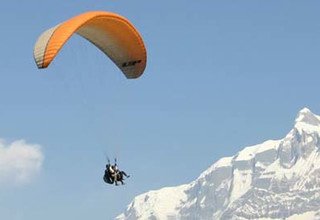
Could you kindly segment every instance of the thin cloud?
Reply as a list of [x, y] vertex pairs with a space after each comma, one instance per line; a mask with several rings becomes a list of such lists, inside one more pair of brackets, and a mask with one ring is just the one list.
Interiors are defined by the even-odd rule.
[[41, 150], [41, 146], [36, 144], [30, 144], [23, 140], [18, 140], [11, 143], [6, 143], [5, 141], [0, 139], [0, 184], [20, 185], [24, 184], [29, 183], [38, 175], [41, 170], [44, 158], [43, 154]]

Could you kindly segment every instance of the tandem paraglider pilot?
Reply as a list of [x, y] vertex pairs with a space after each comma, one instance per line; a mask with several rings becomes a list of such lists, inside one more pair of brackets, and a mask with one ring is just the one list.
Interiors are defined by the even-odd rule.
[[106, 163], [106, 167], [105, 171], [104, 176], [103, 178], [106, 183], [111, 184], [115, 183], [115, 185], [118, 185], [118, 182], [121, 182], [122, 185], [124, 185], [124, 177], [128, 178], [131, 176], [127, 175], [124, 171], [119, 170], [116, 161], [114, 165], [111, 165], [109, 161], [107, 165]]

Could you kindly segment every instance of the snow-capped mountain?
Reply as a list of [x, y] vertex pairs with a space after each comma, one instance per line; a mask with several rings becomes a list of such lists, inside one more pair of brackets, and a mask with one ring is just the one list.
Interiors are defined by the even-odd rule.
[[234, 156], [220, 159], [205, 171], [194, 181], [188, 184], [175, 187], [169, 187], [145, 193], [136, 197], [129, 205], [126, 211], [115, 219], [120, 220], [151, 219], [155, 220], [178, 219], [196, 220], [219, 219], [309, 219], [320, 219], [320, 116], [315, 115], [309, 109], [305, 108], [298, 113], [294, 127], [282, 140], [272, 140], [253, 146], [247, 147]]

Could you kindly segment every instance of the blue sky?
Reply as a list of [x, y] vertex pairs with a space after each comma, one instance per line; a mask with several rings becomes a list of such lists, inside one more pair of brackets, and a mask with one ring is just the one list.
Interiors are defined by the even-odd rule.
[[[1, 41], [0, 60], [0, 137], [10, 142], [22, 139], [27, 143], [40, 145], [44, 156], [42, 171], [32, 182], [21, 186], [0, 186], [0, 218], [16, 220], [65, 219], [110, 219], [122, 212], [134, 196], [152, 189], [186, 183], [193, 180], [212, 163], [221, 157], [233, 155], [245, 146], [259, 143], [265, 140], [281, 138], [290, 130], [297, 112], [305, 106], [320, 114], [319, 90], [320, 18], [318, 1], [170, 1], [83, 1], [23, 1], [12, 0], [3, 2], [0, 8]], [[71, 39], [48, 69], [38, 71], [32, 57], [34, 43], [41, 32], [75, 15], [90, 10], [100, 10], [116, 12], [128, 18], [137, 27], [144, 39], [148, 53], [147, 68], [144, 75], [137, 80], [127, 80], [109, 59], [89, 43], [77, 36]], [[104, 184], [102, 178], [105, 162], [105, 154], [118, 157], [120, 167], [132, 175], [125, 187], [111, 187]]]

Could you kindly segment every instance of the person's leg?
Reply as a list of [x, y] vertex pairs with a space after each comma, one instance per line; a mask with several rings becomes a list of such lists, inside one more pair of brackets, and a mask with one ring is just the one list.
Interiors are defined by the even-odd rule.
[[129, 175], [128, 175], [123, 171], [121, 171], [122, 175], [127, 176], [125, 177], [129, 177]]

